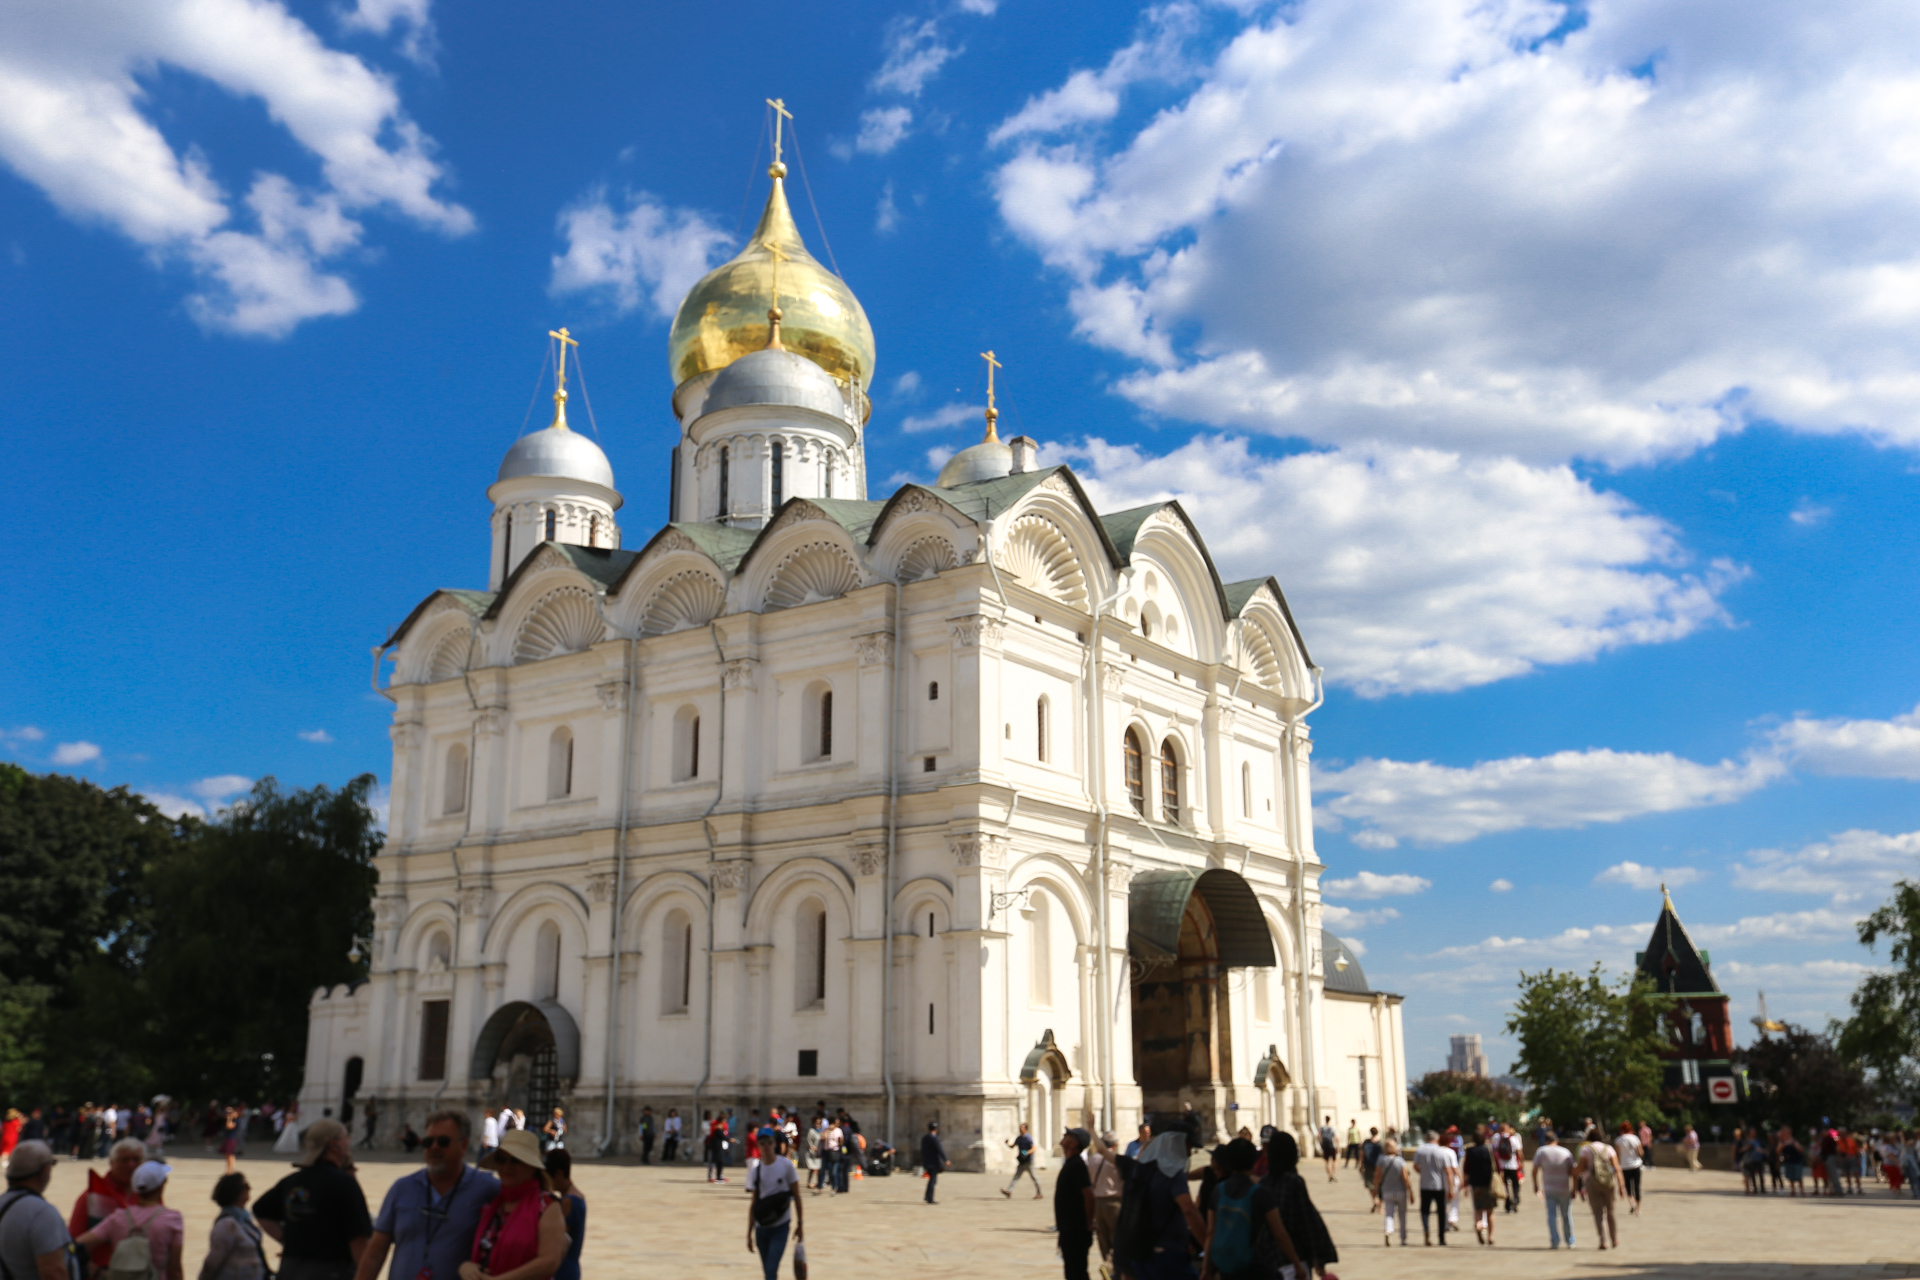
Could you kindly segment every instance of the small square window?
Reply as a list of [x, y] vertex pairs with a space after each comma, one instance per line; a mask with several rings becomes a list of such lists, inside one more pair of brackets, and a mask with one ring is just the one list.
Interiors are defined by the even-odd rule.
[[797, 1074], [801, 1077], [818, 1077], [818, 1049], [803, 1049], [798, 1052], [798, 1069]]
[[936, 772], [936, 757], [928, 756], [923, 759], [923, 772], [928, 773]]

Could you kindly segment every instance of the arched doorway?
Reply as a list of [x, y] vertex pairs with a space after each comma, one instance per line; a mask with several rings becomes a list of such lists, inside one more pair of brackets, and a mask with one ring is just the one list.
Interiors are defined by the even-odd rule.
[[1273, 967], [1275, 956], [1265, 918], [1250, 887], [1237, 873], [1217, 868], [1202, 872], [1182, 870], [1146, 872], [1132, 880], [1129, 907], [1129, 941], [1135, 1069], [1147, 1112], [1176, 1111], [1190, 1104], [1201, 1118], [1203, 1139], [1213, 1141], [1233, 1079], [1233, 1029], [1225, 979], [1230, 968]]
[[1270, 1044], [1265, 1055], [1255, 1067], [1254, 1080], [1261, 1093], [1261, 1124], [1284, 1127], [1281, 1117], [1281, 1096], [1291, 1084], [1291, 1077], [1275, 1046]]
[[537, 1127], [570, 1091], [579, 1068], [579, 1033], [571, 1015], [554, 1000], [515, 1002], [503, 1006], [487, 1019], [476, 1041], [470, 1067], [471, 1079], [488, 1082], [487, 1093], [489, 1105], [508, 1105], [526, 1112], [530, 1126]]
[[1055, 1042], [1053, 1031], [1049, 1027], [1029, 1053], [1020, 1071], [1020, 1078], [1028, 1091], [1027, 1116], [1039, 1151], [1053, 1153], [1066, 1127], [1067, 1101], [1065, 1090], [1072, 1073], [1064, 1055]]

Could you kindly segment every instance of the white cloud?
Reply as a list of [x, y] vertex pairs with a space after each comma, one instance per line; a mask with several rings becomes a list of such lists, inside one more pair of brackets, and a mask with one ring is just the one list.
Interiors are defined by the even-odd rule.
[[186, 815], [204, 820], [207, 816], [206, 807], [195, 801], [175, 794], [163, 792], [149, 792], [142, 795], [167, 817], [176, 819]]
[[36, 726], [26, 725], [0, 731], [0, 741], [15, 743], [41, 742], [46, 736], [44, 731]]
[[1080, 70], [1006, 120], [997, 136], [1023, 140], [995, 177], [1006, 224], [1069, 278], [1085, 336], [1147, 363], [1121, 390], [1155, 412], [1334, 445], [1399, 443], [1556, 462], [1578, 457], [1619, 464], [1683, 454], [1757, 419], [1911, 445], [1920, 436], [1920, 60], [1920, 8], [1893, 2], [1684, 6], [1609, 0], [1582, 6], [1583, 28], [1554, 36], [1564, 5], [1467, 0], [1308, 0], [1259, 10], [1203, 69], [1188, 96], [1109, 145], [1095, 125], [1114, 118], [1126, 79]]
[[1194, 72], [1181, 47], [1197, 26], [1198, 7], [1184, 3], [1172, 3], [1147, 10], [1142, 30], [1135, 40], [1115, 53], [1101, 70], [1075, 70], [1059, 87], [1031, 97], [1023, 107], [994, 130], [988, 140], [994, 145], [1035, 134], [1051, 133], [1083, 124], [1107, 122], [1118, 113], [1125, 88], [1145, 80], [1176, 81]]
[[1664, 886], [1675, 888], [1692, 883], [1702, 878], [1704, 873], [1690, 867], [1660, 868], [1645, 866], [1632, 861], [1624, 861], [1608, 867], [1594, 877], [1594, 884], [1618, 885], [1647, 892]]
[[927, 83], [937, 76], [944, 64], [961, 53], [962, 49], [946, 44], [935, 19], [917, 20], [901, 17], [889, 22], [884, 42], [886, 50], [883, 66], [870, 83], [872, 90], [918, 96]]
[[88, 763], [98, 760], [102, 753], [99, 746], [91, 742], [79, 741], [58, 744], [53, 752], [52, 761], [55, 765], [70, 766]]
[[895, 201], [893, 181], [889, 180], [884, 186], [881, 197], [876, 206], [875, 231], [880, 234], [888, 234], [895, 230], [899, 221], [899, 211]]
[[1321, 909], [1323, 924], [1339, 933], [1344, 940], [1348, 930], [1358, 930], [1399, 918], [1400, 913], [1394, 908], [1381, 908], [1370, 910], [1356, 910], [1323, 902]]
[[1826, 522], [1832, 514], [1831, 507], [1814, 504], [1804, 498], [1789, 515], [1790, 522], [1805, 528], [1816, 527]]
[[1889, 895], [1895, 879], [1920, 877], [1920, 831], [1892, 835], [1870, 830], [1855, 829], [1790, 850], [1776, 849], [1752, 850], [1732, 867], [1733, 883], [1739, 888], [1758, 891], [1823, 895], [1835, 905], [1877, 901]]
[[649, 300], [656, 315], [671, 319], [687, 291], [710, 268], [716, 255], [730, 243], [730, 237], [693, 211], [670, 209], [645, 193], [628, 197], [624, 211], [616, 207], [603, 188], [597, 188], [559, 215], [559, 228], [566, 249], [552, 258], [551, 294], [558, 295], [576, 292], [605, 293], [623, 315]]
[[1770, 732], [1771, 740], [1800, 768], [1819, 774], [1903, 779], [1920, 782], [1920, 706], [1913, 711], [1885, 720], [1798, 717]]
[[296, 734], [300, 740], [315, 744], [332, 744], [335, 740], [332, 735], [322, 728], [309, 731], [300, 731]]
[[1369, 848], [1390, 848], [1407, 839], [1422, 844], [1454, 843], [1517, 828], [1560, 829], [1600, 822], [1616, 822], [1644, 814], [1732, 802], [1783, 775], [1784, 767], [1767, 757], [1705, 765], [1664, 753], [1630, 753], [1594, 748], [1539, 757], [1512, 757], [1461, 768], [1422, 762], [1364, 759], [1344, 769], [1317, 770], [1313, 781], [1318, 792], [1335, 794], [1324, 806], [1335, 818], [1362, 824], [1354, 842]]
[[909, 107], [896, 105], [888, 107], [870, 109], [862, 113], [859, 131], [854, 143], [855, 149], [863, 153], [883, 155], [894, 149], [909, 133], [913, 115]]
[[917, 393], [922, 384], [922, 377], [916, 370], [908, 370], [900, 375], [893, 381], [892, 394], [897, 397], [909, 397]]
[[1822, 908], [1812, 910], [1774, 913], [1763, 916], [1743, 917], [1732, 925], [1690, 924], [1687, 930], [1697, 943], [1713, 947], [1721, 947], [1768, 943], [1856, 941], [1858, 914]]
[[404, 32], [402, 47], [407, 56], [423, 62], [429, 60], [433, 43], [433, 29], [430, 16], [431, 0], [356, 0], [355, 8], [342, 15], [342, 25], [346, 30], [367, 32], [384, 38], [397, 27]]
[[992, 16], [997, 12], [998, 0], [959, 0], [959, 9], [964, 12], [978, 16], [988, 17]]
[[901, 420], [901, 431], [911, 434], [953, 428], [964, 422], [973, 421], [984, 423], [984, 406], [955, 403], [950, 403], [925, 415], [910, 415]]
[[[329, 48], [277, 0], [161, 0], [132, 6], [115, 0], [22, 0], [8, 7], [0, 53], [0, 158], [71, 217], [109, 225], [161, 259], [183, 260], [195, 269], [202, 288], [187, 300], [190, 312], [207, 328], [260, 336], [281, 336], [306, 319], [352, 311], [356, 301], [350, 285], [323, 264], [356, 244], [363, 230], [352, 215], [381, 206], [446, 234], [463, 234], [474, 225], [470, 212], [434, 194], [443, 176], [430, 141], [405, 114], [391, 80], [359, 59]], [[235, 211], [193, 144], [178, 152], [153, 121], [166, 107], [149, 103], [148, 77], [160, 66], [205, 79], [240, 99], [257, 99], [269, 117], [318, 160], [323, 187], [303, 193], [278, 174], [257, 173], [243, 203], [254, 229], [235, 227]]]
[[1062, 447], [1104, 510], [1178, 496], [1197, 520], [1216, 561], [1229, 579], [1273, 573], [1281, 581], [1310, 648], [1328, 667], [1328, 679], [1368, 694], [1459, 689], [1527, 673], [1540, 666], [1586, 661], [1621, 646], [1671, 641], [1726, 620], [1717, 596], [1743, 572], [1723, 562], [1691, 571], [1668, 525], [1562, 466], [1545, 467], [1424, 450], [1333, 451], [1259, 458], [1244, 440], [1203, 435], [1162, 456], [1096, 439]]
[[1364, 899], [1419, 894], [1431, 887], [1432, 881], [1415, 875], [1399, 873], [1383, 875], [1363, 870], [1350, 878], [1323, 881], [1321, 887], [1324, 893], [1340, 897]]
[[203, 779], [191, 784], [188, 789], [195, 795], [206, 801], [216, 802], [251, 789], [253, 783], [252, 779], [238, 775], [221, 775]]
[[1510, 892], [1514, 887], [1511, 881], [1504, 878], [1497, 878], [1489, 884], [1490, 891], [1497, 893], [1503, 893]]

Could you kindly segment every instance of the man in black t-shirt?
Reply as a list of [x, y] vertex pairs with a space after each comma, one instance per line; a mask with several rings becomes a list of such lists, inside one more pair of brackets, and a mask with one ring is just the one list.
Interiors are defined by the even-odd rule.
[[1471, 1198], [1477, 1239], [1484, 1244], [1492, 1244], [1496, 1206], [1499, 1199], [1494, 1190], [1496, 1164], [1493, 1151], [1489, 1144], [1489, 1125], [1481, 1124], [1476, 1128], [1473, 1143], [1464, 1151], [1462, 1161], [1463, 1179]]
[[364, 1194], [351, 1171], [351, 1137], [344, 1125], [325, 1118], [312, 1124], [302, 1134], [302, 1150], [294, 1171], [254, 1203], [253, 1212], [265, 1232], [284, 1245], [278, 1280], [352, 1280], [359, 1258], [371, 1235], [372, 1225]]
[[1090, 1143], [1090, 1136], [1085, 1129], [1073, 1128], [1064, 1133], [1060, 1143], [1064, 1158], [1056, 1183], [1054, 1198], [1054, 1214], [1066, 1280], [1089, 1280], [1088, 1259], [1093, 1240], [1095, 1210], [1091, 1176], [1082, 1154]]

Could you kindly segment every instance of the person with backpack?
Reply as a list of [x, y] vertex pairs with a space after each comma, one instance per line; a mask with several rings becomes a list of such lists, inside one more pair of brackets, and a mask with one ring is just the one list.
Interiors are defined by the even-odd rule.
[[1390, 1136], [1382, 1145], [1382, 1153], [1376, 1165], [1374, 1180], [1375, 1194], [1383, 1215], [1383, 1242], [1390, 1247], [1397, 1223], [1401, 1247], [1408, 1245], [1409, 1220], [1408, 1207], [1416, 1183], [1411, 1165], [1402, 1157], [1399, 1143]]
[[1012, 1179], [1006, 1188], [1000, 1189], [1003, 1197], [1010, 1199], [1013, 1187], [1018, 1185], [1022, 1177], [1028, 1178], [1034, 1188], [1034, 1199], [1042, 1199], [1044, 1194], [1040, 1187], [1033, 1166], [1035, 1145], [1029, 1131], [1029, 1124], [1021, 1122], [1017, 1136], [1004, 1144], [1016, 1150], [1016, 1169]]
[[1292, 1134], [1276, 1130], [1267, 1147], [1267, 1172], [1261, 1184], [1272, 1189], [1277, 1195], [1281, 1221], [1300, 1259], [1295, 1280], [1308, 1280], [1309, 1275], [1325, 1276], [1329, 1266], [1338, 1261], [1338, 1252], [1324, 1221], [1313, 1202], [1306, 1179], [1299, 1172], [1300, 1150]]
[[764, 1150], [758, 1163], [749, 1168], [746, 1179], [750, 1200], [746, 1249], [759, 1254], [765, 1280], [778, 1280], [780, 1265], [791, 1237], [796, 1245], [804, 1240], [803, 1201], [798, 1195], [800, 1177], [791, 1160], [783, 1153]]
[[216, 1183], [211, 1197], [220, 1210], [210, 1233], [208, 1250], [197, 1280], [265, 1280], [269, 1271], [263, 1247], [263, 1233], [246, 1208], [251, 1194], [250, 1184], [244, 1174], [223, 1175]]
[[136, 1169], [132, 1181], [136, 1204], [116, 1211], [74, 1242], [83, 1249], [105, 1245], [112, 1251], [101, 1280], [182, 1280], [184, 1221], [180, 1212], [164, 1206], [164, 1190], [172, 1168], [155, 1162], [145, 1162]]
[[1598, 1248], [1602, 1250], [1619, 1245], [1614, 1209], [1615, 1194], [1623, 1181], [1618, 1154], [1596, 1125], [1587, 1132], [1587, 1145], [1582, 1149], [1576, 1168], [1575, 1189], [1583, 1192], [1592, 1210], [1599, 1239]]
[[6, 1166], [7, 1191], [0, 1199], [0, 1268], [16, 1280], [66, 1280], [85, 1259], [73, 1249], [71, 1235], [58, 1210], [44, 1199], [57, 1159], [51, 1147], [44, 1141], [26, 1140], [18, 1143]]
[[1505, 1211], [1509, 1213], [1517, 1212], [1520, 1198], [1521, 1170], [1523, 1151], [1522, 1139], [1511, 1124], [1503, 1122], [1499, 1125], [1490, 1145], [1504, 1189]]
[[1069, 1128], [1059, 1141], [1064, 1158], [1056, 1182], [1053, 1204], [1058, 1246], [1063, 1260], [1065, 1280], [1089, 1280], [1088, 1261], [1094, 1238], [1095, 1202], [1091, 1172], [1083, 1156], [1091, 1142], [1090, 1134], [1084, 1128]]
[[1284, 1258], [1294, 1277], [1302, 1276], [1305, 1269], [1281, 1218], [1279, 1193], [1274, 1187], [1254, 1180], [1250, 1174], [1260, 1154], [1249, 1139], [1237, 1138], [1225, 1146], [1221, 1158], [1228, 1175], [1215, 1192], [1212, 1209], [1208, 1212], [1201, 1280], [1270, 1280]]
[[1481, 1124], [1475, 1128], [1473, 1143], [1466, 1148], [1461, 1159], [1462, 1180], [1471, 1199], [1476, 1239], [1489, 1246], [1494, 1243], [1494, 1217], [1499, 1198], [1494, 1189], [1496, 1162], [1489, 1141], [1489, 1125]]
[[1135, 1280], [1192, 1280], [1190, 1239], [1205, 1239], [1206, 1226], [1188, 1190], [1189, 1135], [1182, 1116], [1163, 1114], [1153, 1117], [1150, 1140], [1142, 1149], [1128, 1177], [1116, 1232], [1115, 1274]]

